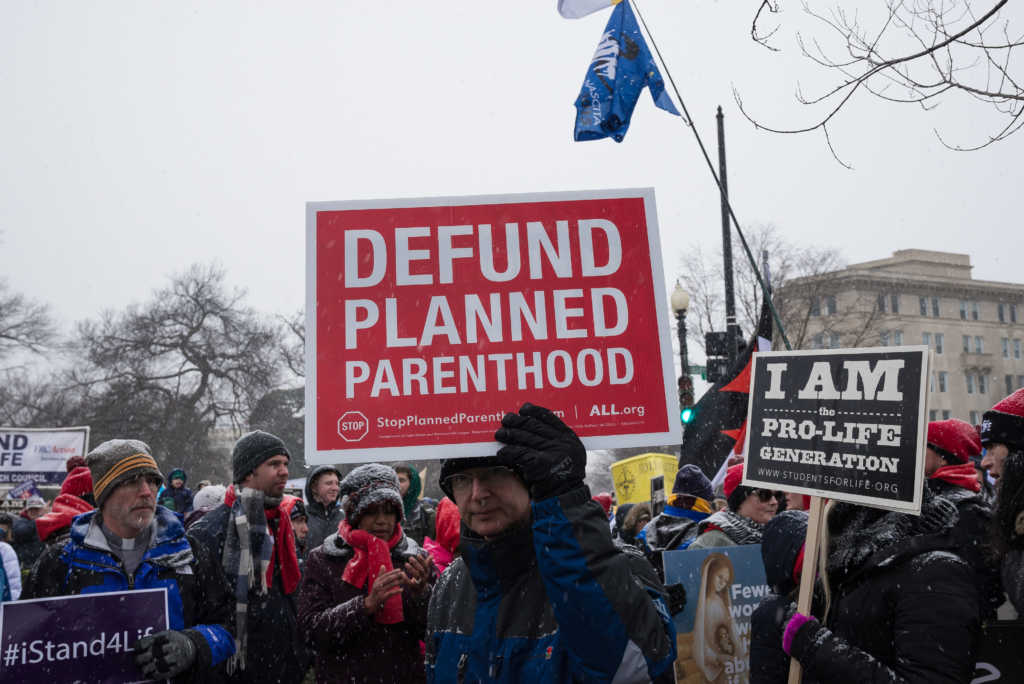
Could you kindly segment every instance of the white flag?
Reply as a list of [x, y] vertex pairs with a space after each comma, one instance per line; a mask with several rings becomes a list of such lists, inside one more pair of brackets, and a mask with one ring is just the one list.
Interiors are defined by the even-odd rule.
[[621, 0], [558, 0], [558, 12], [565, 18], [573, 19], [582, 17], [603, 9], [609, 8], [621, 2]]

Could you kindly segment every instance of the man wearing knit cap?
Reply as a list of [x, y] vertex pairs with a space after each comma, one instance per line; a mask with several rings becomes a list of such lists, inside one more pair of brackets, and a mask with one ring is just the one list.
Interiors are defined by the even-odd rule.
[[663, 511], [644, 527], [638, 537], [642, 541], [649, 559], [663, 578], [662, 555], [664, 551], [686, 549], [697, 536], [699, 523], [710, 515], [713, 492], [710, 482], [698, 466], [691, 464], [685, 464], [677, 472], [670, 497]]
[[222, 572], [234, 595], [236, 653], [226, 665], [230, 682], [300, 682], [307, 667], [307, 658], [298, 632], [295, 597], [301, 576], [289, 507], [283, 496], [288, 477], [289, 452], [281, 439], [269, 433], [257, 430], [243, 435], [235, 444], [232, 453], [233, 485], [227, 490], [223, 504], [209, 512], [190, 529], [190, 534], [210, 548], [221, 561]]
[[983, 496], [971, 459], [981, 454], [982, 446], [977, 430], [967, 422], [957, 419], [930, 422], [927, 427], [927, 443], [925, 461], [926, 484], [933, 493], [953, 503], [957, 508], [959, 520], [948, 534], [954, 543], [956, 552], [970, 565], [976, 576], [983, 617], [994, 620], [998, 606], [1004, 601], [999, 575], [999, 568], [988, 545], [992, 515], [992, 510]]
[[760, 543], [764, 526], [775, 514], [778, 508], [778, 494], [772, 490], [751, 488], [741, 484], [743, 475], [744, 463], [739, 463], [727, 468], [723, 489], [728, 502], [728, 508], [717, 512], [698, 523], [698, 535], [688, 548], [695, 549]]
[[1004, 590], [1019, 613], [1024, 614], [1024, 388], [1003, 399], [983, 414], [980, 439], [985, 451], [982, 465], [997, 482], [997, 499], [994, 514], [996, 531], [996, 552], [1003, 554], [1001, 572]]
[[570, 681], [673, 682], [676, 639], [664, 589], [653, 569], [640, 552], [631, 546], [615, 547], [602, 507], [592, 499], [584, 480], [587, 453], [576, 434], [551, 411], [527, 403], [516, 413], [505, 414], [494, 438], [504, 444], [493, 457], [446, 459], [441, 467], [441, 487], [459, 508], [462, 521], [461, 554], [439, 578], [430, 599], [426, 645], [427, 681], [566, 682]]
[[117, 439], [101, 443], [86, 458], [97, 508], [74, 519], [67, 543], [49, 546], [31, 572], [23, 598], [31, 598], [166, 587], [171, 629], [142, 638], [134, 645], [135, 661], [145, 678], [181, 681], [205, 677], [234, 653], [234, 643], [227, 628], [231, 609], [227, 588], [213, 558], [205, 547], [190, 541], [175, 513], [156, 504], [156, 495], [163, 478], [147, 444], [137, 440]]

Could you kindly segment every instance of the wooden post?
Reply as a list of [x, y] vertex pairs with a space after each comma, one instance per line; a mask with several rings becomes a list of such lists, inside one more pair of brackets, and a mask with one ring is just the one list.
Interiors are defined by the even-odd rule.
[[[804, 554], [797, 606], [797, 611], [805, 615], [810, 615], [813, 591], [816, 575], [823, 502], [822, 497], [812, 496], [810, 500], [809, 517], [804, 550]], [[788, 684], [800, 684], [802, 676], [800, 662], [792, 657], [790, 667]]]

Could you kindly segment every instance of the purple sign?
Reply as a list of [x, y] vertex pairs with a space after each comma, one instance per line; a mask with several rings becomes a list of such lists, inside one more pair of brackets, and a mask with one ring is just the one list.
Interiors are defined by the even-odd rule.
[[168, 628], [166, 588], [120, 592], [112, 592], [27, 600], [0, 604], [0, 669], [6, 682], [85, 682], [100, 684], [119, 684], [148, 682], [134, 664], [131, 648], [142, 637]]

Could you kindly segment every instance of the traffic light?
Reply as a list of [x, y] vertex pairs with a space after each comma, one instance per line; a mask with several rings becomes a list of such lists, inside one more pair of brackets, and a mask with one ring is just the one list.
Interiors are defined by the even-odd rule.
[[680, 417], [681, 421], [684, 425], [689, 424], [693, 418], [695, 414], [694, 407], [684, 407], [681, 411]]

